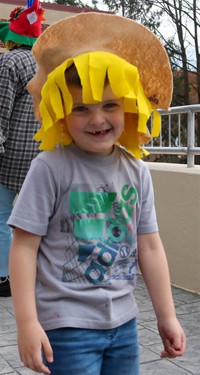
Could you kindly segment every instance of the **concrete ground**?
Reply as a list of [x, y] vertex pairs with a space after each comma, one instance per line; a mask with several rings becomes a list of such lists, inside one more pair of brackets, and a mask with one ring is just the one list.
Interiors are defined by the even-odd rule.
[[[139, 274], [138, 281], [135, 295], [138, 303], [139, 311], [138, 322], [141, 359], [141, 375], [184, 375], [188, 374], [196, 375], [200, 375], [200, 295], [194, 294], [190, 292], [182, 290], [178, 288], [172, 287], [175, 304], [178, 318], [185, 331], [187, 338], [187, 350], [183, 357], [171, 360], [165, 359], [160, 359], [159, 354], [162, 349], [161, 341], [157, 329], [155, 315], [145, 286], [142, 278]], [[27, 369], [23, 366], [19, 359], [16, 341], [16, 326], [13, 314], [12, 298], [1, 298], [0, 299], [0, 375], [32, 375], [37, 373]]]

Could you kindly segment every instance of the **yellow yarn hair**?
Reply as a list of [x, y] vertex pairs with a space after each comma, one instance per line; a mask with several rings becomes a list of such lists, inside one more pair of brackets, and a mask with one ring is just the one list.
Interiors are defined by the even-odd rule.
[[157, 110], [153, 108], [150, 102], [145, 95], [140, 79], [137, 67], [132, 65], [123, 59], [111, 53], [99, 51], [86, 53], [68, 59], [52, 71], [48, 76], [47, 80], [42, 89], [42, 99], [40, 105], [40, 112], [42, 120], [42, 125], [40, 129], [34, 137], [37, 141], [41, 141], [40, 149], [45, 150], [53, 150], [57, 144], [69, 145], [73, 140], [68, 132], [63, 130], [66, 126], [66, 122], [65, 117], [71, 113], [73, 104], [71, 95], [67, 86], [65, 76], [66, 69], [74, 63], [81, 81], [82, 89], [82, 99], [84, 104], [91, 104], [102, 101], [106, 74], [111, 88], [116, 97], [124, 99], [125, 124], [123, 133], [117, 141], [138, 159], [143, 156], [144, 151], [139, 140], [139, 135], [147, 133], [147, 122], [153, 111], [153, 120], [152, 137], [158, 137], [160, 130], [160, 116]]

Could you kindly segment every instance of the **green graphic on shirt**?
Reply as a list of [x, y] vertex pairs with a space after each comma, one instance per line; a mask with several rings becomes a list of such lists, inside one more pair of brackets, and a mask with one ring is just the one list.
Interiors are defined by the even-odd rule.
[[82, 213], [104, 213], [109, 212], [110, 209], [115, 199], [117, 194], [112, 192], [111, 193], [103, 192], [71, 192], [70, 197], [70, 210], [71, 214]]
[[[111, 193], [103, 192], [71, 192], [70, 197], [70, 214], [105, 214], [109, 212], [115, 199], [117, 194], [112, 192]], [[83, 217], [74, 220], [74, 233], [75, 237], [83, 240], [100, 239], [103, 237], [103, 233], [105, 225], [105, 219], [97, 219], [93, 218], [89, 219], [88, 218], [84, 219]]]
[[105, 225], [105, 220], [103, 219], [75, 219], [74, 222], [74, 233], [75, 237], [84, 240], [100, 239], [102, 238]]
[[[133, 274], [130, 270], [133, 263], [129, 263], [125, 260], [131, 256], [135, 232], [135, 228], [132, 227], [134, 211], [138, 196], [136, 188], [125, 184], [121, 190], [121, 195], [114, 192], [94, 192], [76, 191], [70, 193], [70, 212], [73, 222], [73, 234], [78, 243], [78, 259], [80, 267], [84, 272], [86, 279], [91, 283], [97, 285], [105, 281], [107, 277], [107, 272], [115, 263], [117, 255], [119, 258], [116, 268], [113, 268], [113, 273], [110, 277], [115, 278], [119, 277], [120, 279], [131, 278]], [[68, 278], [72, 277], [74, 281], [74, 276], [67, 272], [66, 274]], [[75, 276], [78, 269], [75, 267], [76, 271]]]

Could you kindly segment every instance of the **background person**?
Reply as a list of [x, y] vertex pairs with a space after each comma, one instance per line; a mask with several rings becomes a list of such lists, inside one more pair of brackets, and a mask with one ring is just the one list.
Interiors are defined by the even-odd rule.
[[17, 7], [10, 13], [10, 22], [0, 22], [0, 38], [10, 52], [3, 53], [0, 57], [0, 297], [7, 297], [11, 295], [9, 279], [8, 262], [12, 237], [12, 231], [6, 223], [11, 213], [14, 200], [21, 187], [30, 165], [31, 160], [38, 154], [38, 144], [34, 141], [33, 137], [35, 133], [39, 128], [39, 123], [36, 119], [34, 114], [32, 98], [28, 92], [26, 86], [35, 73], [36, 69], [36, 64], [31, 51], [33, 45], [38, 37], [41, 33], [41, 23], [43, 11], [39, 5], [38, 0], [32, 1], [29, 0], [27, 8]]

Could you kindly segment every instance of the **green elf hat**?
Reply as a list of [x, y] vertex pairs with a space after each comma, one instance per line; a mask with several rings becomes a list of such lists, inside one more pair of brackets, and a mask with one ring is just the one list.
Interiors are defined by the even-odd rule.
[[41, 21], [46, 20], [43, 17], [45, 10], [41, 8], [40, 3], [39, 5], [39, 0], [27, 0], [27, 7], [18, 7], [13, 10], [10, 14], [10, 18], [9, 22], [0, 22], [0, 39], [4, 44], [8, 41], [25, 45], [32, 46], [40, 35], [41, 33]]

